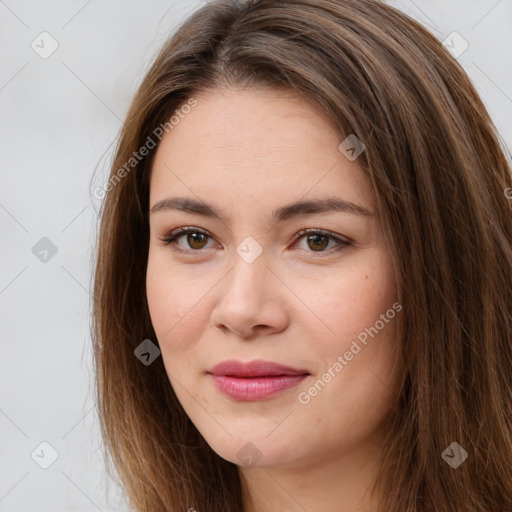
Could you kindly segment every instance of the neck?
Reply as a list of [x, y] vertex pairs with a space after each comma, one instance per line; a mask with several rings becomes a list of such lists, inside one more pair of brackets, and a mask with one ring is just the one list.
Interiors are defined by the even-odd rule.
[[374, 442], [365, 447], [359, 447], [356, 452], [319, 457], [315, 460], [296, 462], [292, 465], [266, 468], [252, 467], [239, 467], [242, 490], [243, 512], [307, 512], [315, 510], [326, 512], [373, 512], [378, 510], [378, 496], [371, 496], [372, 487], [376, 480], [379, 467], [379, 447]]

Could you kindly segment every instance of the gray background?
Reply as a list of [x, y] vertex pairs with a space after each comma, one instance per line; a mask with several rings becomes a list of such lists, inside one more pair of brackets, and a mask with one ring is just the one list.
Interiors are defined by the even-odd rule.
[[[0, 148], [0, 226], [1, 230], [0, 261], [1, 354], [0, 359], [0, 512], [82, 512], [124, 510], [119, 489], [107, 480], [102, 462], [101, 443], [93, 400], [92, 362], [89, 329], [89, 294], [99, 201], [92, 196], [91, 190], [107, 181], [112, 145], [142, 75], [171, 31], [204, 1], [154, 1], [150, 2], [111, 0], [40, 1], [0, 0]], [[389, 1], [421, 22], [442, 42], [456, 30], [470, 45], [458, 59], [471, 77], [507, 145], [512, 147], [512, 0], [420, 0]], [[46, 30], [59, 46], [49, 58], [42, 58], [31, 46], [32, 42], [46, 52], [51, 48], [49, 38], [42, 44], [40, 34]], [[51, 462], [51, 450], [41, 442], [47, 441], [59, 456], [46, 470], [39, 465]], [[38, 242], [46, 236], [58, 251], [54, 254], [41, 252], [48, 242]], [[90, 182], [97, 167], [96, 180]]]

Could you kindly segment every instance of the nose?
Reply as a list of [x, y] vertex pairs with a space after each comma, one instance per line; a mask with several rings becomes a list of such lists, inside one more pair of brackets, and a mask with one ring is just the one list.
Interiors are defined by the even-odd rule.
[[254, 261], [249, 263], [235, 253], [232, 268], [217, 287], [217, 299], [211, 317], [211, 321], [214, 327], [221, 330], [226, 334], [232, 333], [243, 339], [251, 339], [262, 334], [271, 334], [283, 331], [289, 323], [289, 311], [286, 307], [287, 302], [286, 289], [282, 282], [269, 267], [267, 259], [264, 252]]

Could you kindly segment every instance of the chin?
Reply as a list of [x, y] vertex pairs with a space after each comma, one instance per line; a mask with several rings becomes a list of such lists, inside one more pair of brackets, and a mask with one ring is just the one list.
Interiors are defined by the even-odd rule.
[[[266, 431], [260, 435], [255, 434], [251, 435], [240, 435], [234, 434], [232, 438], [227, 435], [222, 439], [212, 439], [205, 437], [208, 444], [220, 457], [241, 467], [254, 467], [265, 468], [280, 467], [293, 464], [297, 460], [299, 455], [296, 450], [297, 445], [299, 441], [292, 439], [290, 435], [284, 438], [282, 432], [279, 438], [275, 438]], [[301, 443], [301, 448], [303, 451], [304, 447]]]

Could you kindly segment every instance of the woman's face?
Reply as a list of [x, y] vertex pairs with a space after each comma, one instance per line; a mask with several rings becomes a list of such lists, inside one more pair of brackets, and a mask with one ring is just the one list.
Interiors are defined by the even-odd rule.
[[[344, 152], [338, 147], [343, 141], [327, 118], [315, 106], [281, 91], [232, 90], [197, 94], [195, 106], [162, 138], [153, 164], [150, 188], [150, 242], [147, 272], [147, 295], [150, 313], [169, 380], [186, 413], [215, 452], [239, 466], [295, 467], [377, 449], [396, 389], [392, 373], [396, 316], [401, 307], [396, 301], [395, 275], [376, 210], [375, 199], [352, 151]], [[243, 363], [265, 361], [270, 363], [248, 368], [215, 366], [227, 360]], [[179, 228], [192, 228], [166, 246], [164, 239]], [[306, 228], [317, 232], [300, 234]]]

